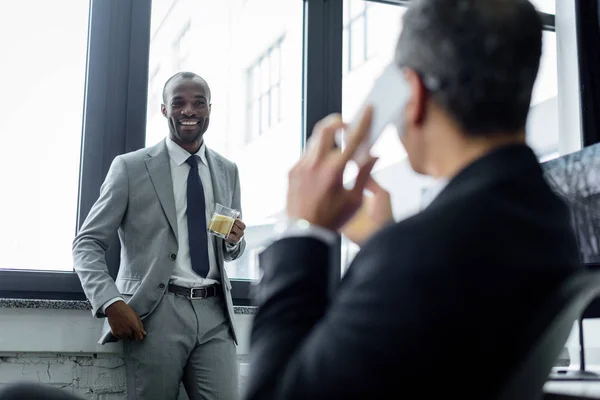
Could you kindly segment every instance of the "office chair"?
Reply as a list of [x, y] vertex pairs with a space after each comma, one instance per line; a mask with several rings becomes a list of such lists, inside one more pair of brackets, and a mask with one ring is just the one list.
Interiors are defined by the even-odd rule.
[[[600, 297], [592, 301], [592, 302], [577, 320], [578, 326], [579, 352], [580, 354], [578, 370], [570, 370], [562, 368], [555, 369], [550, 376], [550, 380], [555, 381], [575, 381], [596, 380], [600, 380], [600, 375], [586, 370], [585, 351], [584, 337], [583, 320], [587, 318], [600, 318]], [[596, 271], [600, 273], [600, 264], [596, 263], [588, 263], [585, 268], [591, 271]]]
[[541, 399], [543, 395], [543, 387], [547, 380], [554, 364], [564, 346], [573, 327], [574, 322], [580, 318], [588, 306], [596, 297], [600, 296], [600, 272], [592, 272], [583, 270], [574, 274], [563, 283], [545, 303], [531, 322], [521, 344], [522, 348], [522, 357], [517, 362], [513, 371], [507, 378], [501, 388], [496, 400], [526, 400]]

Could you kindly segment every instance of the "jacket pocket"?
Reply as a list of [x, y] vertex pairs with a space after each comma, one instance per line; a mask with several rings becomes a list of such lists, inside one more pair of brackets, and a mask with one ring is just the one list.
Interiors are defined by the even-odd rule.
[[142, 281], [141, 279], [127, 278], [117, 278], [115, 282], [118, 289], [121, 294], [126, 295], [133, 295], [138, 290], [140, 286]]

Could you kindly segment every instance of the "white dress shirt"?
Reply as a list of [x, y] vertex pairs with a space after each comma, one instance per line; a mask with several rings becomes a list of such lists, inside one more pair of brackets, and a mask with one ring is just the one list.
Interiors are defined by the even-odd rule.
[[[194, 288], [212, 285], [216, 283], [220, 285], [220, 271], [216, 261], [215, 246], [215, 236], [208, 233], [209, 272], [206, 278], [202, 278], [192, 270], [190, 254], [187, 218], [187, 180], [190, 167], [185, 161], [190, 157], [190, 153], [175, 143], [171, 138], [166, 138], [166, 144], [170, 160], [170, 165], [177, 220], [178, 250], [174, 268], [170, 282], [179, 286]], [[204, 142], [196, 154], [199, 158], [198, 167], [205, 197], [205, 204], [214, 204], [214, 194], [210, 171], [206, 156], [206, 147]], [[110, 300], [102, 306], [103, 312], [115, 302], [123, 299], [119, 297]], [[227, 243], [226, 250], [231, 251], [237, 248], [237, 244], [231, 245]], [[206, 219], [207, 225], [212, 216], [206, 206]]]
[[[191, 155], [190, 153], [178, 145], [171, 139], [167, 137], [166, 142], [169, 155], [177, 221], [178, 249], [174, 270], [171, 279], [171, 283], [189, 288], [207, 286], [219, 282], [220, 274], [216, 259], [214, 244], [215, 236], [208, 233], [209, 272], [206, 279], [196, 274], [192, 269], [190, 254], [187, 217], [187, 180], [190, 168], [186, 161]], [[214, 204], [214, 196], [211, 178], [206, 156], [206, 148], [204, 142], [195, 155], [199, 157], [198, 168], [205, 198], [205, 205]], [[212, 216], [209, 212], [209, 207], [205, 207], [207, 225]]]

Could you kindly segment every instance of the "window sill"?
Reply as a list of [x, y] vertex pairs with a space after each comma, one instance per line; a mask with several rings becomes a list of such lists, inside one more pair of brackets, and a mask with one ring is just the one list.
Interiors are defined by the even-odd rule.
[[[22, 299], [0, 298], [0, 308], [16, 308], [39, 309], [68, 310], [91, 310], [91, 306], [87, 300], [55, 300], [33, 299]], [[244, 315], [254, 315], [256, 311], [256, 307], [252, 306], [234, 306], [234, 310], [235, 314]]]

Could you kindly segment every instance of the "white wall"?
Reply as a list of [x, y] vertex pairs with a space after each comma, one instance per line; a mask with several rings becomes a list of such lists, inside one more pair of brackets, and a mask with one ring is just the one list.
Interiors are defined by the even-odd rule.
[[[0, 336], [0, 388], [5, 385], [19, 381], [33, 381], [60, 387], [85, 399], [122, 400], [126, 395], [125, 371], [121, 344], [110, 344], [103, 346], [96, 344], [102, 329], [101, 321], [93, 318], [88, 310], [71, 310], [8, 308], [0, 308], [0, 325], [2, 332]], [[240, 378], [240, 390], [243, 387], [248, 370], [246, 361], [249, 348], [249, 337], [252, 315], [236, 314], [235, 320], [239, 341], [237, 348]], [[181, 394], [181, 399], [186, 399], [185, 395]]]

